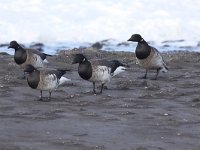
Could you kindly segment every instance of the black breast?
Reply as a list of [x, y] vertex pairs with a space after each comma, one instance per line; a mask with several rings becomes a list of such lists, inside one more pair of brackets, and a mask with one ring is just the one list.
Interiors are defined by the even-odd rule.
[[22, 64], [26, 61], [27, 57], [26, 51], [23, 49], [19, 49], [15, 51], [14, 58], [15, 62], [20, 65], [21, 64]]
[[85, 61], [87, 62], [84, 62], [79, 65], [78, 72], [81, 78], [85, 79], [86, 80], [90, 79], [92, 76], [92, 67], [90, 62], [89, 61]]
[[40, 81], [40, 72], [36, 70], [37, 71], [32, 72], [27, 78], [28, 84], [31, 88], [36, 89]]
[[151, 47], [148, 45], [144, 43], [138, 43], [138, 45], [137, 45], [135, 53], [137, 58], [140, 59], [145, 59], [150, 55], [151, 51]]

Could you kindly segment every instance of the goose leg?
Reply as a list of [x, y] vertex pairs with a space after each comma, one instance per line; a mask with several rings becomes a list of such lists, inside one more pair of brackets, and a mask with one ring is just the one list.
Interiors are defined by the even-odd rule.
[[40, 90], [40, 96], [39, 101], [43, 101], [42, 90]]
[[41, 96], [40, 96], [42, 99], [42, 89], [40, 92]]
[[93, 82], [93, 93], [96, 94], [95, 86], [95, 82]]
[[160, 69], [157, 69], [156, 75], [154, 80], [158, 80], [157, 79]]
[[102, 93], [104, 85], [104, 83], [102, 83], [100, 93]]
[[146, 68], [146, 71], [144, 77], [142, 77], [142, 79], [146, 79], [147, 78], [147, 74], [148, 70]]
[[50, 89], [49, 91], [49, 95], [48, 99], [50, 102], [51, 98], [51, 95], [52, 91]]

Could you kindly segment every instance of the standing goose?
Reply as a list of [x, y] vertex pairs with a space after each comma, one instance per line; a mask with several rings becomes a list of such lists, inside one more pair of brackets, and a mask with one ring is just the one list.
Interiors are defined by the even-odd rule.
[[73, 60], [73, 64], [79, 63], [78, 72], [80, 76], [80, 77], [93, 83], [93, 91], [96, 95], [95, 84], [96, 82], [100, 82], [101, 84], [101, 88], [100, 93], [102, 93], [103, 88], [104, 84], [110, 81], [112, 77], [113, 77], [121, 72], [125, 71], [125, 69], [126, 69], [122, 63], [117, 60], [114, 60], [110, 61], [104, 60], [88, 61], [86, 57], [84, 55], [80, 54], [76, 54]]
[[157, 49], [153, 47], [148, 45], [148, 43], [140, 36], [142, 35], [137, 34], [133, 34], [129, 40], [128, 41], [138, 42], [135, 52], [138, 64], [147, 70], [144, 77], [143, 78], [147, 79], [147, 74], [148, 70], [152, 69], [156, 69], [157, 71], [155, 78], [155, 80], [156, 80], [160, 71], [165, 72], [169, 71], [168, 70], [167, 66], [158, 50]]
[[40, 51], [33, 49], [24, 48], [21, 46], [15, 41], [11, 41], [9, 47], [7, 48], [11, 48], [15, 49], [14, 58], [14, 59], [17, 65], [18, 64], [21, 68], [25, 69], [24, 68], [27, 64], [31, 64], [32, 65], [36, 68], [40, 68], [44, 66], [44, 62], [47, 62], [46, 57], [47, 56], [52, 56], [44, 53], [41, 53]]
[[50, 100], [51, 99], [51, 95], [52, 91], [58, 87], [60, 85], [70, 80], [65, 77], [61, 77], [69, 70], [43, 70], [39, 70], [34, 67], [30, 64], [29, 64], [25, 66], [24, 72], [26, 72], [28, 73], [27, 80], [28, 84], [32, 89], [36, 89], [40, 90], [41, 95], [40, 100], [43, 100], [42, 93], [43, 90], [47, 90], [49, 91], [49, 95], [48, 99]]

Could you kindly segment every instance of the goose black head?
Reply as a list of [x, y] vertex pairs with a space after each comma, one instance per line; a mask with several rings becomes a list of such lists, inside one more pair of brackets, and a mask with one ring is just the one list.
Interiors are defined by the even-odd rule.
[[82, 54], [76, 54], [73, 60], [72, 64], [74, 64], [79, 63], [79, 64], [87, 60], [86, 57]]
[[25, 66], [24, 71], [24, 72], [31, 73], [35, 71], [37, 69], [35, 67], [30, 64], [29, 64]]
[[21, 47], [17, 42], [18, 41], [11, 41], [9, 47], [7, 48], [10, 48], [17, 49]]
[[129, 40], [128, 38], [128, 41], [137, 42], [141, 42], [145, 40], [140, 36], [142, 35], [137, 34], [133, 34]]

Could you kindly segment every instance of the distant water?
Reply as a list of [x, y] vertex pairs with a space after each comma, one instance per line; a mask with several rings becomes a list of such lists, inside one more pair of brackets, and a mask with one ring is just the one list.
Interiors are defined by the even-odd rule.
[[[115, 0], [65, 0], [0, 0], [1, 4], [0, 23], [0, 44], [9, 42], [12, 40], [16, 40], [22, 43], [41, 42], [53, 49], [59, 47], [61, 42], [65, 46], [70, 47], [79, 46], [88, 42], [92, 43], [106, 39], [115, 39], [118, 41], [125, 41], [134, 33], [140, 33], [146, 41], [154, 41], [158, 47], [162, 41], [185, 39], [186, 45], [194, 45], [193, 43], [200, 41], [200, 0], [172, 0], [174, 1], [165, 0]], [[184, 44], [184, 42], [174, 43], [172, 44]], [[124, 49], [129, 50], [128, 46], [123, 48]]]
[[[199, 44], [196, 42], [189, 42], [182, 40], [171, 40], [173, 41], [156, 42], [151, 41], [147, 43], [156, 48], [161, 52], [172, 51], [195, 51], [200, 52], [200, 44]], [[71, 42], [62, 42], [58, 43], [41, 43], [44, 45], [41, 47], [44, 52], [50, 54], [55, 54], [60, 51], [63, 50], [69, 50], [75, 48], [85, 48], [92, 47], [93, 43], [72, 42]], [[119, 41], [112, 39], [107, 40], [99, 41], [98, 43], [103, 46], [101, 49], [101, 50], [112, 51], [123, 51], [132, 52], [135, 50], [137, 43], [135, 43], [124, 41]], [[14, 50], [12, 49], [7, 49], [8, 45], [8, 43], [1, 46], [0, 47], [0, 52], [7, 52], [7, 53], [12, 55], [14, 54]], [[26, 44], [23, 43], [23, 46], [28, 48], [31, 47], [35, 44], [34, 43]]]

